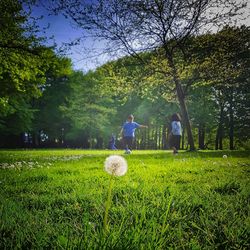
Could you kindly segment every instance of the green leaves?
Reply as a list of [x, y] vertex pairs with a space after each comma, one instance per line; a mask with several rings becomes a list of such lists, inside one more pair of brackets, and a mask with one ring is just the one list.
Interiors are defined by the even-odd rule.
[[248, 42], [250, 38], [250, 32], [249, 27], [241, 26], [243, 27], [224, 27], [221, 31], [216, 34], [209, 34], [198, 37], [192, 40], [193, 44], [190, 53], [192, 54], [193, 60], [199, 73], [200, 77], [206, 81], [210, 81], [210, 83], [224, 85], [222, 86], [235, 84], [243, 74], [246, 74], [249, 62], [248, 57], [249, 59], [249, 46]]
[[[13, 0], [1, 1], [0, 8], [1, 15], [0, 20], [0, 83], [1, 87], [0, 92], [0, 125], [1, 123], [0, 132], [4, 134], [9, 133], [17, 134], [26, 131], [30, 131], [36, 128], [36, 124], [32, 124], [35, 112], [41, 108], [34, 99], [41, 97], [47, 87], [52, 84], [52, 80], [56, 81], [60, 78], [64, 78], [71, 73], [72, 69], [70, 60], [56, 55], [52, 48], [47, 48], [41, 44], [42, 39], [36, 35], [37, 29], [36, 25], [29, 20], [29, 14], [23, 9], [22, 2]], [[51, 108], [52, 105], [48, 105], [51, 109], [51, 111], [55, 111], [58, 107], [53, 98], [49, 100], [50, 104], [54, 102], [54, 107]], [[41, 117], [37, 117], [36, 123], [40, 121]], [[44, 108], [39, 114], [43, 114]], [[53, 117], [59, 117], [55, 113]], [[32, 2], [27, 3], [32, 5]], [[43, 102], [43, 99], [38, 100]]]
[[71, 120], [73, 128], [79, 129], [87, 132], [88, 136], [100, 134], [105, 132], [110, 124], [109, 120], [111, 115], [115, 113], [115, 109], [113, 105], [113, 101], [106, 91], [104, 91], [105, 87], [102, 82], [101, 77], [98, 73], [94, 73], [90, 72], [84, 76], [81, 72], [74, 72], [69, 79], [71, 90], [71, 95], [69, 95], [65, 104], [61, 105], [60, 109], [62, 110], [65, 116]]

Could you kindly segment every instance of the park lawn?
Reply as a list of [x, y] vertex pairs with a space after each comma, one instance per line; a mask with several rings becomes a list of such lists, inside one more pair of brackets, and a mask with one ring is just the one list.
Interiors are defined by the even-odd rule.
[[121, 177], [116, 177], [113, 192], [112, 204], [109, 213], [109, 225], [107, 233], [103, 232], [103, 222], [104, 206], [110, 177], [103, 169], [103, 164], [106, 157], [112, 154], [123, 154], [123, 151], [93, 150], [1, 150], [0, 154], [0, 249], [20, 248], [25, 249], [54, 249], [204, 249], [250, 249], [250, 220], [249, 216], [250, 206], [250, 190], [249, 179], [250, 167], [249, 151], [219, 151], [180, 152], [178, 156], [173, 156], [170, 151], [135, 151], [130, 155], [124, 155], [128, 163], [128, 171], [126, 175]]

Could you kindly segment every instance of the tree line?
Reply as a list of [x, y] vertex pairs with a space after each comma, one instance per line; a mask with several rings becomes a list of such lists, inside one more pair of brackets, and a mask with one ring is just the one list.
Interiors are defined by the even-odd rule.
[[[181, 95], [185, 102], [185, 108], [188, 112], [194, 146], [201, 149], [230, 149], [249, 148], [250, 117], [249, 92], [249, 27], [244, 26], [238, 27], [226, 26], [217, 33], [208, 33], [204, 35], [195, 35], [189, 34], [185, 38], [185, 54], [182, 47], [177, 47], [175, 39], [168, 41], [169, 46], [176, 49], [171, 59], [178, 78], [178, 85], [173, 79], [173, 66], [165, 56], [166, 48], [160, 46], [151, 50], [138, 53], [143, 62], [138, 63], [138, 59], [134, 56], [125, 56], [117, 60], [109, 62], [93, 71], [85, 73], [73, 69], [70, 59], [59, 55], [51, 48], [44, 46], [42, 40], [35, 33], [35, 27], [28, 25], [28, 14], [23, 12], [22, 4], [18, 1], [8, 0], [1, 3], [0, 55], [0, 81], [1, 85], [0, 96], [0, 147], [61, 147], [106, 148], [112, 133], [116, 134], [118, 147], [122, 147], [119, 131], [128, 114], [133, 113], [137, 122], [150, 125], [147, 130], [136, 132], [136, 149], [168, 149], [168, 137], [171, 113], [184, 111], [180, 108], [180, 96], [175, 94], [180, 83]], [[182, 149], [190, 149], [190, 137], [188, 124], [183, 121]]]

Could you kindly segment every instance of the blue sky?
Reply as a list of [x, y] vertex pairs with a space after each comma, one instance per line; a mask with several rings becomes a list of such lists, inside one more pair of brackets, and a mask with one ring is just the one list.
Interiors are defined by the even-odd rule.
[[[44, 7], [40, 6], [38, 7], [32, 7], [32, 17], [38, 17], [43, 16], [43, 18], [37, 21], [39, 26], [42, 28], [49, 26], [46, 30], [46, 37], [55, 37], [52, 39], [48, 39], [47, 44], [52, 45], [56, 43], [58, 49], [64, 45], [64, 43], [69, 43], [82, 36], [82, 30], [78, 28], [68, 19], [67, 19], [62, 15], [50, 15], [48, 11]], [[84, 44], [72, 46], [70, 50], [65, 51], [66, 55], [72, 59], [74, 69], [81, 70], [85, 72], [89, 70], [94, 69], [99, 65], [103, 64], [107, 59], [101, 57], [97, 58], [89, 58], [89, 56], [84, 49], [85, 48], [91, 49], [100, 46], [96, 41], [89, 40], [85, 40]]]

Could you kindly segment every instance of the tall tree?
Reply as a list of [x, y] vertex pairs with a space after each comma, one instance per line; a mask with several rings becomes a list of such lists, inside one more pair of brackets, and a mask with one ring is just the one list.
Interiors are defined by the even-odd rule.
[[[230, 143], [230, 149], [234, 149], [234, 128], [238, 126], [237, 123], [245, 124], [245, 129], [249, 129], [249, 110], [248, 105], [249, 87], [249, 74], [250, 52], [249, 48], [250, 32], [250, 28], [245, 26], [237, 27], [232, 27], [226, 26], [219, 32], [215, 34], [208, 34], [203, 36], [197, 37], [192, 41], [193, 51], [192, 51], [195, 67], [199, 74], [198, 80], [202, 86], [202, 84], [211, 86], [213, 89], [213, 98], [217, 106], [218, 114], [218, 124], [215, 149], [223, 148], [222, 140], [227, 129]], [[245, 108], [245, 113], [244, 118], [237, 113], [242, 113], [240, 106]]]
[[36, 26], [28, 22], [29, 14], [23, 10], [23, 6], [24, 2], [31, 2], [33, 1], [0, 0], [0, 10], [1, 14], [0, 19], [0, 96], [0, 129], [2, 133], [7, 133], [11, 132], [11, 126], [13, 126], [12, 133], [19, 133], [23, 129], [27, 130], [30, 126], [33, 115], [33, 111], [29, 103], [34, 98], [41, 96], [41, 87], [45, 82], [46, 79], [45, 74], [47, 70], [53, 62], [55, 58], [55, 54], [52, 50], [41, 45], [41, 38], [38, 38], [35, 33]]
[[36, 1], [32, 0], [0, 0], [0, 10], [1, 14], [0, 19], [0, 102], [0, 144], [2, 145], [6, 142], [10, 143], [14, 146], [19, 145], [18, 141], [20, 137], [20, 133], [34, 130], [34, 119], [38, 110], [36, 99], [40, 97], [48, 86], [51, 79], [66, 73], [61, 72], [65, 60], [57, 56], [52, 48], [47, 47], [43, 45], [45, 40], [37, 35], [39, 28], [34, 20], [30, 18], [30, 12], [29, 8]]
[[75, 0], [57, 1], [53, 1], [55, 12], [62, 11], [68, 16], [72, 18], [74, 22], [95, 38], [105, 43], [108, 52], [118, 53], [119, 56], [129, 54], [138, 59], [138, 61], [144, 63], [139, 52], [156, 50], [159, 61], [166, 61], [161, 64], [167, 66], [160, 69], [161, 73], [166, 76], [170, 75], [173, 81], [187, 131], [191, 151], [195, 148], [193, 138], [190, 122], [185, 100], [185, 96], [182, 85], [180, 81], [180, 76], [174, 58], [176, 50], [180, 50], [184, 52], [184, 45], [188, 37], [194, 33], [205, 29], [205, 26], [224, 23], [240, 12], [246, 5], [232, 0], [195, 0], [191, 1], [187, 0], [182, 1], [170, 0], [110, 0], [101, 0], [92, 2], [88, 1]]
[[70, 59], [62, 57], [57, 57], [57, 58], [46, 73], [46, 82], [42, 88], [42, 95], [40, 98], [32, 100], [32, 108], [36, 110], [32, 127], [33, 138], [35, 144], [41, 142], [41, 134], [45, 134], [49, 138], [45, 141], [47, 145], [55, 145], [55, 141], [59, 141], [57, 145], [64, 145], [64, 140], [63, 136], [68, 129], [70, 125], [69, 120], [64, 118], [60, 106], [66, 104], [67, 98], [71, 94], [70, 79], [72, 72], [72, 67]]
[[198, 129], [198, 145], [199, 149], [203, 149], [208, 148], [212, 141], [206, 134], [207, 133], [211, 135], [213, 129], [216, 125], [215, 117], [217, 116], [217, 112], [216, 105], [214, 102], [214, 98], [213, 91], [211, 86], [207, 86], [200, 85], [198, 86], [192, 86], [189, 95], [189, 100], [188, 105], [192, 119], [192, 123], [194, 128]]

